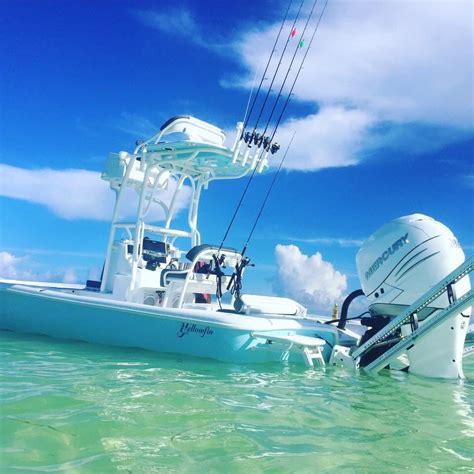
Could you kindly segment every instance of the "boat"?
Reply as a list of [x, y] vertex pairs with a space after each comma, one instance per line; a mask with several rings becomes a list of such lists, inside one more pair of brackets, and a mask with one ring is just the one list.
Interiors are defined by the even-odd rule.
[[[473, 256], [466, 260], [458, 241], [447, 227], [431, 218], [420, 214], [405, 216], [385, 224], [362, 244], [357, 256], [357, 268], [362, 288], [348, 295], [335, 319], [326, 319], [310, 314], [304, 306], [290, 298], [249, 294], [243, 291], [245, 275], [252, 265], [245, 252], [226, 246], [202, 242], [198, 224], [199, 203], [203, 192], [215, 180], [239, 179], [268, 172], [270, 154], [278, 149], [263, 140], [243, 140], [243, 124], [239, 121], [232, 146], [225, 146], [226, 134], [216, 126], [190, 116], [176, 116], [167, 121], [153, 137], [138, 144], [132, 153], [124, 151], [109, 155], [102, 177], [116, 194], [103, 272], [99, 281], [87, 281], [85, 285], [48, 284], [30, 281], [0, 280], [0, 329], [110, 345], [144, 349], [237, 363], [263, 363], [302, 364], [308, 367], [342, 366], [346, 369], [376, 373], [383, 369], [404, 370], [418, 375], [443, 378], [464, 378], [462, 362], [473, 350], [464, 347], [473, 299], [469, 276], [474, 264]], [[348, 317], [350, 304], [359, 296], [367, 299], [368, 313], [360, 318], [362, 332], [355, 330]], [[136, 215], [132, 223], [123, 218], [130, 190], [138, 194]], [[185, 229], [177, 225], [178, 203], [186, 193], [190, 194]], [[162, 197], [165, 189], [172, 191], [172, 198], [166, 203]], [[162, 225], [157, 225], [155, 209], [161, 209]]]

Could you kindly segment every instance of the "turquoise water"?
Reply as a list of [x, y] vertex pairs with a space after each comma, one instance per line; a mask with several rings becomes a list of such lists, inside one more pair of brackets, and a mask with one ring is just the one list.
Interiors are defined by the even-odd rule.
[[461, 381], [435, 381], [399, 373], [373, 377], [340, 369], [305, 369], [278, 365], [246, 366], [129, 350], [2, 332], [0, 336], [0, 384], [1, 403], [0, 472], [115, 472], [136, 473], [172, 472], [240, 472], [244, 473], [275, 472], [474, 472], [474, 356], [465, 361], [466, 375], [472, 379]]

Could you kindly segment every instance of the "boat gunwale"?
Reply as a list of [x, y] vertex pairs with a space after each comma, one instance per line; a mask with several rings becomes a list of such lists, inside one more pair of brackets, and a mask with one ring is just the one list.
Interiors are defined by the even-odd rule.
[[75, 305], [88, 306], [104, 309], [110, 309], [135, 315], [168, 320], [178, 320], [228, 329], [247, 332], [262, 331], [320, 331], [334, 334], [338, 332], [335, 328], [311, 318], [294, 318], [285, 316], [265, 314], [259, 315], [250, 315], [194, 309], [186, 309], [155, 307], [131, 302], [125, 302], [107, 298], [105, 303], [103, 298], [99, 298], [62, 292], [40, 287], [34, 287], [16, 284], [6, 284], [0, 279], [0, 291], [15, 293], [32, 297], [64, 302]]

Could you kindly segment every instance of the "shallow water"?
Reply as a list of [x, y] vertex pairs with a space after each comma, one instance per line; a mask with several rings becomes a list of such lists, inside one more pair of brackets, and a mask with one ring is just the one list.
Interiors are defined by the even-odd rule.
[[465, 369], [469, 379], [462, 381], [435, 381], [400, 373], [387, 373], [373, 377], [340, 369], [321, 369], [309, 370], [278, 365], [243, 366], [157, 354], [145, 351], [114, 348], [6, 332], [0, 332], [0, 395], [1, 399], [0, 472], [110, 472], [143, 473], [166, 472], [256, 472], [427, 472], [474, 471], [474, 356], [466, 360]]

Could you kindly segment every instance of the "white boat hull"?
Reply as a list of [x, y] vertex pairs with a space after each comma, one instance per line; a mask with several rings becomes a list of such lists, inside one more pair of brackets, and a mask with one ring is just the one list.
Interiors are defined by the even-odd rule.
[[26, 333], [30, 333], [116, 346], [141, 348], [159, 352], [181, 354], [215, 359], [223, 361], [248, 363], [276, 361], [288, 359], [303, 362], [298, 354], [290, 354], [283, 350], [261, 350], [262, 340], [251, 335], [270, 332], [274, 335], [301, 335], [323, 338], [329, 343], [324, 350], [324, 359], [329, 360], [331, 346], [336, 343], [337, 334], [334, 328], [311, 319], [297, 319], [277, 317], [250, 316], [227, 312], [217, 312], [189, 309], [172, 309], [120, 302], [92, 295], [65, 293], [59, 289], [55, 289], [0, 283], [0, 329]]

